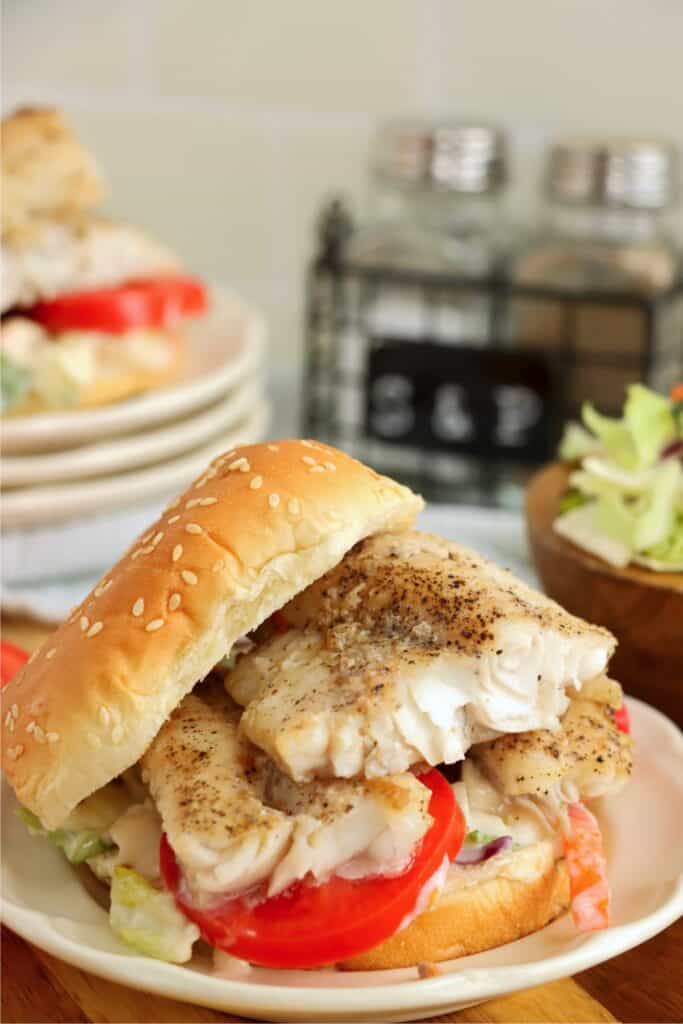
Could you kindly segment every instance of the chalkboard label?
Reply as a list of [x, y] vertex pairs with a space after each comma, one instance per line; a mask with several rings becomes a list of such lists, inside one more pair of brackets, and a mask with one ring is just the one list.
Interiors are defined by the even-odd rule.
[[543, 353], [484, 349], [470, 346], [450, 346], [436, 343], [374, 338], [370, 349], [366, 396], [366, 435], [384, 442], [493, 457], [535, 462], [551, 457], [557, 444], [561, 424], [558, 418], [557, 372], [552, 359]]

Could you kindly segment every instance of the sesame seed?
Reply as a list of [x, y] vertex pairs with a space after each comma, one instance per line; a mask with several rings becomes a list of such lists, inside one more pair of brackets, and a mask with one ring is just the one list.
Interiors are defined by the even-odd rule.
[[134, 560], [140, 556], [145, 553], [145, 549], [140, 548], [133, 552], [131, 556], [131, 560]]
[[301, 440], [302, 447], [303, 446], [309, 448], [314, 448], [314, 446], [310, 441], [306, 440]]
[[12, 713], [8, 711], [5, 717], [5, 726], [13, 728], [13, 719], [11, 714]]
[[156, 631], [161, 628], [164, 624], [164, 620], [160, 618], [151, 620], [145, 627], [145, 630], [148, 632]]
[[271, 508], [276, 508], [280, 502], [280, 498], [279, 494], [275, 493], [271, 493], [268, 498], [268, 503]]
[[189, 510], [196, 506], [200, 504], [201, 500], [202, 499], [196, 498], [187, 501], [185, 505], [185, 510]]
[[93, 733], [87, 734], [87, 739], [90, 746], [94, 748], [101, 748], [101, 739], [97, 735]]
[[162, 539], [164, 535], [164, 531], [157, 532], [152, 541], [152, 545], [155, 546], [159, 544]]
[[206, 480], [216, 477], [218, 471], [216, 467], [212, 466], [205, 473]]
[[94, 596], [99, 597], [112, 585], [112, 580], [107, 580], [102, 582], [94, 589]]
[[309, 456], [305, 455], [307, 456], [302, 456], [302, 461], [306, 464], [310, 466], [314, 466], [316, 465], [316, 461], [313, 457]]
[[19, 710], [18, 706], [15, 702], [11, 707], [10, 711], [11, 715], [14, 719], [17, 719], [19, 715]]
[[38, 650], [34, 650], [31, 654], [28, 660], [27, 664], [31, 664], [36, 658], [38, 654]]
[[23, 753], [24, 749], [23, 745], [20, 744], [15, 747], [9, 748], [7, 752], [10, 759], [14, 760], [19, 757]]
[[271, 444], [267, 445], [268, 450], [272, 452], [276, 452], [279, 451], [279, 446], [274, 444]]
[[99, 709], [98, 716], [103, 726], [107, 726], [110, 721], [110, 711], [106, 706], [102, 705]]
[[124, 731], [121, 725], [116, 725], [112, 731], [111, 736], [112, 742], [116, 744], [120, 742], [123, 737]]
[[56, 653], [57, 653], [56, 648], [52, 648], [47, 651], [46, 656], [46, 660], [49, 660], [54, 657]]
[[81, 631], [85, 632], [89, 627], [89, 620], [87, 616], [81, 616], [79, 624]]
[[213, 564], [212, 568], [212, 572], [216, 573], [222, 571], [225, 566], [225, 560], [219, 559]]
[[315, 465], [310, 468], [310, 472], [324, 473], [324, 467], [320, 465]]
[[46, 733], [46, 739], [48, 743], [54, 743], [59, 741], [59, 733], [51, 731]]
[[150, 544], [140, 549], [142, 555], [143, 554], [147, 554], [151, 553], [154, 549], [154, 544]]
[[218, 503], [218, 499], [214, 497], [207, 497], [199, 500], [199, 505], [202, 507], [208, 507]]
[[179, 515], [174, 515], [167, 520], [167, 525], [171, 525], [180, 520], [181, 516]]
[[262, 486], [263, 480], [262, 476], [257, 475], [252, 478], [249, 485], [251, 489], [256, 490]]
[[183, 570], [181, 573], [181, 577], [185, 583], [190, 585], [194, 585], [198, 583], [198, 578], [194, 572], [187, 570]]
[[181, 498], [179, 497], [172, 502], [168, 505], [166, 511], [170, 511], [177, 507], [180, 504]]
[[144, 545], [148, 543], [153, 536], [154, 532], [155, 531], [151, 531], [142, 538], [141, 543]]
[[139, 617], [143, 614], [145, 605], [144, 599], [140, 596], [134, 603], [131, 610], [134, 617]]
[[245, 457], [241, 457], [231, 462], [228, 466], [228, 470], [232, 471], [240, 469], [244, 465], [248, 466], [248, 462]]
[[336, 471], [336, 465], [332, 462], [327, 460], [324, 464], [327, 469], [332, 472]]
[[31, 722], [27, 724], [26, 728], [26, 732], [30, 734], [31, 733], [33, 732], [36, 727], [36, 723], [33, 719]]
[[169, 599], [168, 606], [170, 611], [175, 611], [179, 606], [181, 602], [181, 595], [178, 593], [173, 593]]
[[102, 631], [103, 627], [103, 621], [97, 621], [90, 627], [86, 634], [87, 639], [95, 636]]
[[194, 522], [190, 522], [185, 525], [185, 531], [190, 534], [193, 534], [197, 535], [202, 533], [202, 527], [198, 524]]
[[43, 730], [40, 726], [36, 725], [33, 731], [33, 735], [35, 740], [40, 744], [45, 743], [45, 734]]
[[172, 561], [177, 562], [183, 554], [183, 545], [177, 544], [174, 548], [172, 554]]

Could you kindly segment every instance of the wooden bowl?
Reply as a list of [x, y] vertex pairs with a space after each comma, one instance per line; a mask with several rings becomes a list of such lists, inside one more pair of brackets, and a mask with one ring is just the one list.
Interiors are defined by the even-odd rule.
[[618, 570], [560, 537], [551, 528], [559, 510], [559, 502], [567, 487], [569, 471], [565, 465], [554, 462], [534, 476], [528, 488], [526, 506], [528, 538], [538, 574], [547, 593], [570, 612], [609, 629], [619, 639], [618, 647], [610, 665], [610, 674], [624, 685], [626, 691], [658, 707], [678, 723], [683, 725], [683, 573], [658, 573], [635, 567]]

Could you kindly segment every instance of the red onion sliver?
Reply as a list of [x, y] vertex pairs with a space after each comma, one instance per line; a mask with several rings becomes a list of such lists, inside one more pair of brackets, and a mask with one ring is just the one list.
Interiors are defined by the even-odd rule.
[[508, 849], [512, 846], [512, 836], [506, 835], [490, 840], [487, 844], [466, 847], [466, 844], [461, 848], [456, 857], [455, 862], [458, 865], [470, 865], [482, 863], [498, 853]]

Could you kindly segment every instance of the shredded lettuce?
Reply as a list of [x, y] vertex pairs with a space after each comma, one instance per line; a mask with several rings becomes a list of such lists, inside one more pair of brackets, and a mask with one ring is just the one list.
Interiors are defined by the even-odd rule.
[[31, 388], [32, 375], [30, 370], [9, 358], [4, 352], [0, 351], [0, 411], [4, 413], [8, 412], [24, 398]]
[[628, 395], [624, 408], [624, 419], [635, 450], [638, 464], [642, 469], [656, 464], [663, 449], [676, 438], [677, 428], [674, 416], [672, 401], [641, 385], [635, 384], [629, 388]]
[[620, 419], [603, 416], [590, 405], [585, 405], [582, 414], [584, 427], [569, 424], [560, 449], [562, 458], [581, 463], [569, 476], [569, 489], [560, 502], [560, 513], [554, 524], [556, 531], [574, 543], [619, 568], [635, 561], [657, 571], [678, 571], [683, 565], [683, 467], [678, 442], [683, 441], [683, 420], [678, 416], [674, 402], [641, 385], [629, 387], [623, 415]]
[[32, 835], [39, 835], [47, 838], [60, 848], [71, 863], [78, 864], [105, 851], [113, 848], [114, 844], [105, 836], [93, 829], [84, 829], [76, 830], [60, 829], [49, 831], [43, 828], [38, 818], [24, 807], [18, 809], [19, 815], [26, 825]]
[[579, 507], [585, 503], [587, 499], [580, 489], [576, 488], [568, 491], [560, 500], [560, 511], [563, 513], [569, 511], [574, 508]]
[[464, 841], [471, 845], [484, 845], [499, 837], [497, 835], [489, 834], [476, 829], [467, 833]]
[[559, 450], [560, 458], [566, 461], [575, 461], [600, 449], [600, 441], [589, 432], [586, 428], [575, 422], [570, 422], [565, 427]]
[[200, 937], [199, 929], [179, 911], [170, 892], [156, 889], [142, 876], [130, 868], [119, 866], [114, 870], [111, 888], [110, 923], [113, 930], [123, 941], [139, 952], [154, 958], [175, 963], [183, 963], [190, 959], [194, 942]]

